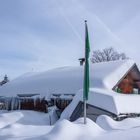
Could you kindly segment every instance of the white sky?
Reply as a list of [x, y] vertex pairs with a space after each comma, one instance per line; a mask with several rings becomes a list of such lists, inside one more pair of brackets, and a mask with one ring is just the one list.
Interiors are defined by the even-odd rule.
[[60, 66], [71, 65], [79, 65], [78, 58], [83, 57], [84, 53], [84, 20], [87, 19], [88, 23], [90, 39], [91, 51], [101, 49], [112, 46], [116, 49], [127, 54], [127, 56], [133, 59], [139, 63], [140, 55], [139, 57], [140, 41], [140, 1], [138, 0], [78, 0], [35, 0], [0, 0], [0, 67], [0, 79], [6, 74], [8, 75], [10, 79], [14, 78], [24, 73], [34, 71], [42, 71], [56, 67]]

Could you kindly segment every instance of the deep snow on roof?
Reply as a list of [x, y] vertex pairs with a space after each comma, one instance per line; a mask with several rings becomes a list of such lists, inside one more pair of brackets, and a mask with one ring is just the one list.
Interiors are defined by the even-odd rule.
[[[140, 95], [136, 94], [127, 94], [129, 95], [123, 94], [119, 94], [111, 90], [102, 89], [96, 88], [91, 88], [89, 93], [89, 97], [87, 103], [89, 104], [105, 110], [113, 113], [114, 114], [118, 115], [128, 113], [140, 113], [140, 107], [139, 109], [140, 103]], [[70, 119], [70, 117], [75, 109], [79, 102], [79, 101], [83, 101], [83, 91], [81, 90], [79, 90], [73, 100], [67, 108], [63, 111], [61, 115], [61, 119]]]
[[[84, 68], [83, 66], [79, 66], [75, 67], [67, 66], [69, 67], [63, 67], [54, 69], [39, 73], [29, 73], [19, 77], [6, 84], [1, 87], [0, 88], [0, 95], [10, 96], [14, 96], [18, 94], [40, 94], [43, 96], [48, 96], [53, 93], [57, 94], [58, 93], [74, 93], [74, 94], [83, 87], [83, 72]], [[112, 89], [115, 85], [126, 73], [134, 64], [135, 63], [131, 60], [123, 60], [119, 61], [115, 61], [99, 63], [94, 64], [90, 64], [90, 86], [91, 88], [95, 87], [99, 88]]]

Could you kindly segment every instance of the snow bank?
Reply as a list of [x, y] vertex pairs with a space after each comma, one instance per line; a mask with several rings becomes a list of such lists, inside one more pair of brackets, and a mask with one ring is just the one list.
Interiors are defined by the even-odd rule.
[[87, 124], [85, 125], [82, 123], [84, 122], [83, 118], [81, 118], [74, 122], [71, 122], [67, 120], [63, 120], [58, 122], [51, 131], [46, 137], [46, 139], [53, 140], [65, 140], [63, 139], [70, 140], [74, 140], [87, 139], [85, 138], [91, 139], [100, 135], [105, 132], [103, 129], [102, 129], [95, 123], [89, 119], [87, 119]]
[[2, 115], [0, 119], [6, 123], [8, 119], [9, 121], [12, 117], [13, 120], [6, 124], [1, 127], [0, 130], [0, 139], [4, 140], [8, 139], [9, 140], [30, 140], [39, 140], [37, 139], [44, 140], [65, 140], [65, 139], [69, 140], [73, 140], [91, 138], [96, 137], [102, 134], [103, 133], [105, 133], [106, 132], [95, 123], [92, 120], [88, 119], [87, 118], [87, 123], [85, 126], [83, 123], [83, 118], [78, 119], [77, 121], [73, 122], [67, 121], [69, 120], [58, 121], [55, 126], [50, 126], [48, 125], [49, 119], [47, 116], [47, 114], [35, 112], [33, 111], [13, 111], [15, 112], [4, 113], [0, 114]]
[[25, 116], [20, 112], [11, 112], [10, 115], [7, 111], [7, 113], [2, 113], [1, 111], [0, 116], [0, 128], [2, 128], [17, 121], [23, 118]]
[[[49, 114], [33, 111], [25, 111], [21, 110], [23, 111], [12, 111], [8, 112], [10, 111], [3, 112], [3, 110], [0, 114], [0, 128], [5, 127], [7, 125], [17, 122], [20, 123], [27, 125], [25, 124], [31, 125], [29, 124], [33, 125], [31, 124], [40, 125], [48, 125], [50, 124], [49, 120], [49, 116], [48, 116]], [[5, 122], [5, 125], [4, 124]]]
[[[67, 120], [63, 120], [59, 121], [53, 126], [46, 125], [49, 121], [47, 117], [47, 114], [31, 111], [16, 111], [12, 112], [6, 113], [2, 112], [1, 111], [0, 118], [1, 122], [4, 121], [5, 125], [1, 126], [0, 131], [0, 139], [3, 140], [94, 140], [119, 140], [139, 140], [140, 138], [140, 118], [131, 119], [133, 118], [128, 119], [118, 122], [113, 120], [107, 116], [99, 116], [96, 123], [91, 120], [87, 118], [87, 123], [85, 126], [83, 123], [84, 121], [82, 117], [74, 122], [71, 122]], [[10, 120], [12, 117], [12, 121]], [[7, 124], [5, 123], [8, 122]]]
[[37, 137], [41, 135], [43, 135], [47, 133], [51, 130], [53, 126], [49, 126], [50, 122], [50, 120], [48, 114], [32, 111], [13, 111], [11, 112], [1, 112], [0, 117], [0, 139], [5, 140], [10, 138], [14, 140], [18, 140], [22, 139], [22, 140], [26, 138], [32, 138]]
[[37, 125], [25, 125], [17, 123], [13, 123], [15, 124], [12, 124], [8, 126], [3, 129], [0, 130], [0, 139], [3, 140], [11, 139], [12, 140], [19, 140], [30, 139], [34, 140], [34, 138], [40, 136], [45, 135], [45, 134], [50, 132], [52, 128], [52, 126], [47, 126], [43, 125], [45, 126], [39, 125], [41, 126]]
[[[44, 136], [41, 136], [34, 139], [35, 140], [39, 140], [37, 139], [44, 140], [94, 140], [116, 140], [139, 140], [140, 138], [139, 132], [140, 130], [140, 125], [136, 124], [136, 121], [134, 126], [134, 124], [131, 123], [135, 121], [136, 120], [134, 119], [130, 119], [125, 122], [125, 121], [120, 122], [123, 124], [119, 125], [121, 124], [118, 122], [114, 122], [112, 125], [112, 127], [124, 125], [128, 126], [129, 124], [131, 127], [127, 127], [123, 129], [114, 129], [108, 130], [110, 129], [105, 130], [101, 128], [95, 123], [89, 119], [87, 119], [87, 123], [85, 126], [83, 123], [83, 118], [81, 118], [74, 122], [70, 122], [67, 120], [63, 120], [58, 122], [51, 131]], [[111, 118], [109, 118], [108, 121], [109, 124], [113, 123], [112, 122]], [[101, 121], [102, 126], [105, 128], [105, 123]], [[132, 126], [131, 125], [133, 125], [133, 128]]]
[[128, 118], [121, 121], [116, 121], [111, 118], [110, 117], [105, 115], [102, 115], [98, 117], [96, 121], [97, 124], [102, 128], [106, 130], [125, 130], [135, 128], [140, 127], [140, 118]]

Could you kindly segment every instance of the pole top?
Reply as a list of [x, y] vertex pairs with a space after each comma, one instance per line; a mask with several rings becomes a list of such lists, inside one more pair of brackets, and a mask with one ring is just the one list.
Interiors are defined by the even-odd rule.
[[85, 24], [87, 21], [88, 20], [85, 20]]

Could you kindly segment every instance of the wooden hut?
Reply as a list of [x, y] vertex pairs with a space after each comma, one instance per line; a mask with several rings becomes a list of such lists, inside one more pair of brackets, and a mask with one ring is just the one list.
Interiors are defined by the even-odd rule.
[[114, 90], [120, 93], [129, 94], [140, 94], [140, 72], [136, 64], [134, 64], [126, 73], [118, 82], [113, 88], [113, 90]]

